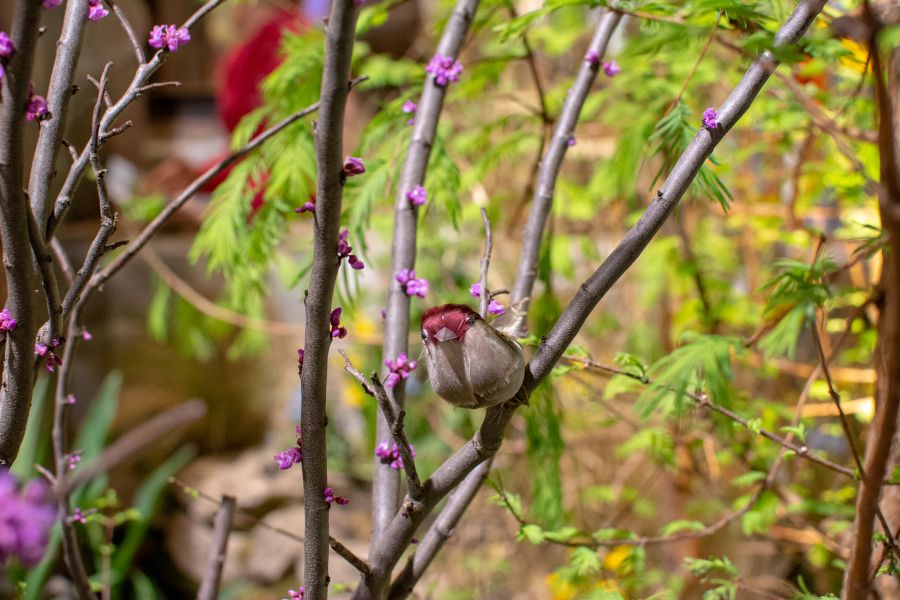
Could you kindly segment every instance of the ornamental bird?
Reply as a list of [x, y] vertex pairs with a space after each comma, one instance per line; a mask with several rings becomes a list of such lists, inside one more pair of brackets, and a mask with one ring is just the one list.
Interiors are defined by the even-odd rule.
[[525, 358], [521, 346], [514, 340], [490, 325], [475, 311], [468, 306], [459, 304], [446, 304], [428, 309], [423, 316], [421, 333], [424, 343], [430, 381], [435, 392], [450, 403], [463, 408], [479, 408], [493, 406], [511, 399], [519, 389], [523, 381], [525, 369]]

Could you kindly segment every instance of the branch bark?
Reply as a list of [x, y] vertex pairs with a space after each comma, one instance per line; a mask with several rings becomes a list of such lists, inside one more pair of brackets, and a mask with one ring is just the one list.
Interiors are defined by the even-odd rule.
[[236, 503], [235, 497], [223, 495], [215, 519], [212, 544], [206, 570], [196, 600], [215, 600], [218, 596], [218, 592], [222, 573], [227, 554], [227, 546], [232, 526]]
[[[714, 130], [700, 129], [638, 222], [589, 279], [582, 284], [578, 292], [543, 341], [529, 364], [519, 396], [527, 396], [550, 372], [596, 305], [610, 288], [644, 250], [683, 195], [700, 168], [717, 144], [747, 110], [777, 65], [777, 61], [771, 52], [764, 52], [752, 65], [718, 111], [720, 126]], [[396, 515], [369, 559], [372, 570], [371, 580], [362, 582], [352, 597], [356, 600], [382, 597], [392, 570], [409, 543], [416, 529], [439, 502], [475, 468], [494, 454], [501, 444], [505, 427], [515, 412], [518, 402], [509, 402], [488, 409], [480, 429], [472, 439], [439, 467], [424, 484], [426, 491], [421, 508], [410, 515]], [[775, 43], [779, 46], [795, 43], [804, 34], [815, 17], [824, 8], [825, 0], [801, 0], [776, 36]]]
[[[518, 268], [518, 275], [511, 296], [511, 303], [514, 307], [521, 302], [521, 311], [526, 314], [537, 275], [538, 260], [543, 234], [552, 206], [556, 181], [585, 101], [595, 80], [608, 43], [621, 17], [620, 13], [608, 9], [602, 16], [587, 51], [595, 52], [598, 58], [596, 63], [585, 60], [565, 102], [546, 155], [542, 160], [528, 220], [523, 233], [523, 247]], [[521, 337], [526, 335], [527, 319], [522, 319], [520, 327], [516, 334]]]
[[359, 9], [353, 0], [334, 0], [327, 27], [326, 47], [320, 98], [320, 119], [316, 125], [315, 138], [318, 183], [313, 246], [313, 263], [308, 294], [305, 301], [306, 315], [305, 355], [301, 379], [302, 406], [301, 413], [301, 427], [303, 446], [302, 468], [305, 503], [305, 590], [310, 600], [325, 599], [328, 593], [329, 505], [323, 501], [323, 492], [327, 485], [326, 416], [327, 361], [331, 340], [330, 316], [336, 277], [340, 262], [336, 252], [341, 213], [344, 174], [342, 170], [344, 161], [342, 141], [346, 101], [350, 88], [350, 68]]
[[38, 298], [34, 293], [32, 251], [28, 234], [28, 207], [23, 188], [23, 130], [30, 79], [42, 8], [41, 0], [17, 0], [13, 14], [11, 38], [16, 49], [6, 68], [6, 75], [0, 83], [3, 99], [0, 105], [0, 171], [0, 232], [3, 244], [3, 260], [6, 271], [7, 291], [6, 307], [19, 324], [13, 331], [8, 332], [0, 398], [0, 465], [10, 465], [15, 459], [24, 436], [30, 408], [33, 382], [35, 310]]
[[[434, 83], [433, 77], [428, 76], [425, 82], [415, 115], [413, 130], [398, 187], [395, 206], [390, 278], [384, 327], [385, 335], [382, 358], [391, 360], [408, 351], [409, 312], [410, 300], [394, 278], [402, 269], [413, 269], [415, 265], [417, 241], [417, 207], [413, 206], [406, 195], [417, 185], [423, 185], [430, 153], [435, 139], [437, 126], [447, 89]], [[374, 462], [373, 485], [371, 554], [380, 542], [382, 534], [396, 514], [399, 503], [399, 474], [376, 458]], [[479, 0], [458, 0], [445, 29], [436, 51], [443, 56], [457, 57], [473, 20]], [[380, 414], [376, 420], [376, 440], [380, 442], [391, 438], [390, 426]], [[391, 396], [398, 412], [404, 406], [405, 383], [401, 381], [392, 388]]]
[[893, 101], [884, 78], [883, 62], [878, 49], [877, 38], [881, 24], [866, 1], [864, 14], [869, 24], [871, 53], [878, 113], [880, 164], [879, 209], [882, 224], [888, 233], [888, 247], [885, 252], [881, 284], [884, 293], [878, 327], [879, 338], [876, 359], [878, 378], [876, 389], [876, 413], [865, 459], [863, 478], [857, 499], [851, 550], [842, 590], [843, 600], [864, 600], [869, 597], [871, 582], [869, 576], [873, 542], [874, 523], [892, 445], [897, 429], [898, 412], [900, 412], [900, 253], [900, 172]]

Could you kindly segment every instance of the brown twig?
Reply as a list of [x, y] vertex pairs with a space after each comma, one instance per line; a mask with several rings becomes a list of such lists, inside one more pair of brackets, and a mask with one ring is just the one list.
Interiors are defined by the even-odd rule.
[[480, 297], [480, 313], [482, 318], [486, 319], [490, 296], [487, 285], [488, 272], [490, 264], [492, 248], [492, 239], [491, 226], [485, 208], [480, 209], [484, 226], [485, 234], [485, 245], [484, 252], [481, 264], [480, 281], [480, 286], [481, 290]]
[[197, 596], [197, 600], [215, 600], [218, 596], [220, 581], [226, 558], [228, 541], [231, 532], [236, 501], [233, 496], [223, 495], [217, 511], [214, 524], [212, 542], [206, 568]]

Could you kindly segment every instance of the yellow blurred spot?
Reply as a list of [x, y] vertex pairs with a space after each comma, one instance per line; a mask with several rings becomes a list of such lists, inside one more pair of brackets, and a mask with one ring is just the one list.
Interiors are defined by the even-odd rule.
[[868, 51], [866, 46], [849, 39], [841, 39], [841, 43], [845, 48], [851, 52], [851, 56], [847, 57], [842, 57], [840, 60], [841, 65], [860, 73], [861, 73], [867, 63], [868, 55]]
[[574, 585], [563, 579], [561, 579], [557, 573], [552, 573], [546, 577], [546, 581], [551, 593], [551, 600], [574, 600], [578, 591]]
[[614, 571], [618, 569], [622, 564], [631, 554], [631, 548], [628, 546], [616, 546], [605, 555], [603, 565], [607, 570]]

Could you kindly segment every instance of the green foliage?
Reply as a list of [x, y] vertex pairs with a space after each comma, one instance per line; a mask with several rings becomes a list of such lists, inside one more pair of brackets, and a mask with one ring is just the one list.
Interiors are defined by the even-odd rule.
[[685, 560], [685, 567], [707, 584], [716, 586], [704, 591], [703, 600], [734, 600], [737, 589], [735, 581], [738, 576], [737, 568], [726, 556], [722, 558], [711, 558], [707, 559], [689, 558]]
[[564, 516], [562, 484], [560, 473], [560, 462], [565, 446], [562, 436], [561, 425], [561, 416], [551, 386], [546, 383], [538, 387], [531, 397], [529, 406], [523, 412], [526, 421], [527, 455], [530, 464], [531, 480], [532, 511], [538, 521], [550, 528], [560, 527]]
[[684, 339], [685, 343], [670, 354], [656, 362], [648, 371], [654, 380], [639, 397], [635, 406], [642, 418], [647, 418], [653, 411], [660, 409], [667, 413], [671, 411], [680, 412], [687, 394], [705, 392], [713, 402], [728, 405], [733, 395], [731, 384], [733, 376], [731, 355], [742, 351], [741, 341], [736, 338], [713, 335], [685, 334]]

